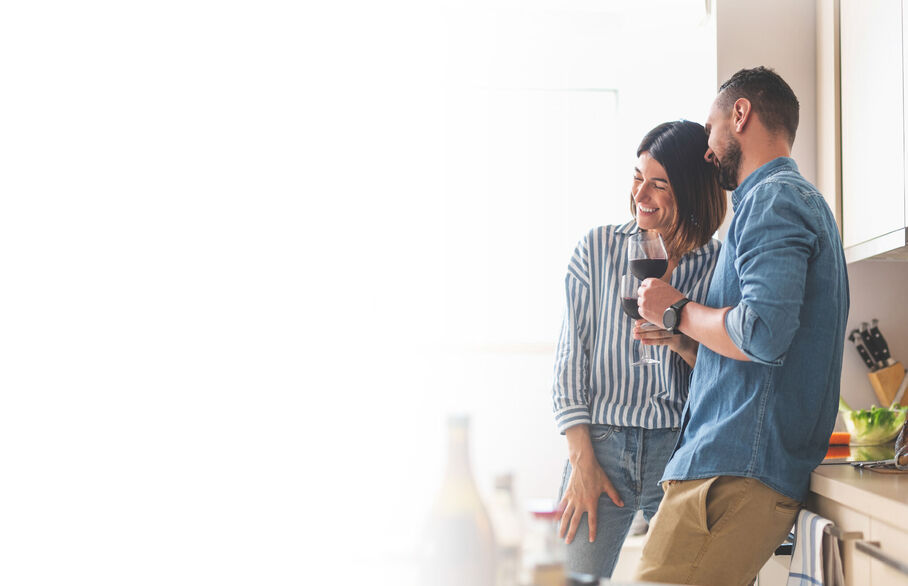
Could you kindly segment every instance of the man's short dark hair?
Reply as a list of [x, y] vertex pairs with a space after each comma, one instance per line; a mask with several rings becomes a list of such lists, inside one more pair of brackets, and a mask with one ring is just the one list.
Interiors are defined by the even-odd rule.
[[739, 98], [749, 99], [753, 111], [757, 113], [764, 126], [772, 133], [782, 132], [788, 137], [789, 145], [793, 145], [799, 121], [799, 103], [792, 89], [780, 76], [771, 69], [760, 66], [752, 69], [741, 69], [719, 87], [720, 104], [724, 107], [729, 107]]

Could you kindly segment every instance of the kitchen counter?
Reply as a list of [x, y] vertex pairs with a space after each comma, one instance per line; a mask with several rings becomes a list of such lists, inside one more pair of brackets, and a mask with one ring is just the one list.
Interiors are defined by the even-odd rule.
[[839, 532], [840, 544], [847, 586], [875, 586], [908, 585], [908, 573], [904, 569], [904, 560], [908, 559], [908, 474], [888, 474], [861, 469], [846, 465], [820, 465], [812, 473], [807, 508], [834, 522]]
[[888, 474], [859, 469], [849, 465], [820, 465], [812, 472], [810, 487], [811, 492], [837, 502], [846, 503], [852, 508], [862, 511], [870, 517], [894, 523], [908, 521], [908, 474]]

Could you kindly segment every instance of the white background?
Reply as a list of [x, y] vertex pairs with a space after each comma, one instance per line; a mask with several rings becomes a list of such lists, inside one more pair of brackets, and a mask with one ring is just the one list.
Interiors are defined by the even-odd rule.
[[0, 582], [20, 584], [287, 584], [374, 579], [389, 560], [404, 560], [441, 477], [445, 414], [464, 411], [473, 417], [474, 474], [484, 492], [498, 472], [513, 471], [522, 497], [553, 496], [564, 448], [550, 415], [551, 354], [561, 315], [561, 279], [574, 243], [592, 226], [626, 221], [627, 187], [637, 142], [654, 124], [681, 117], [703, 121], [715, 88], [714, 38], [701, 2], [568, 2], [354, 2], [186, 2], [28, 2], [5, 8], [0, 19], [0, 387]]

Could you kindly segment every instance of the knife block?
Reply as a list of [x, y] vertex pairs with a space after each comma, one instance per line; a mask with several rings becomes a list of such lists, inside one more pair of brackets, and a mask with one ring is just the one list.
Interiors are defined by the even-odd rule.
[[906, 376], [905, 369], [900, 362], [896, 363], [873, 372], [868, 373], [868, 377], [882, 408], [889, 407], [901, 383], [904, 376]]

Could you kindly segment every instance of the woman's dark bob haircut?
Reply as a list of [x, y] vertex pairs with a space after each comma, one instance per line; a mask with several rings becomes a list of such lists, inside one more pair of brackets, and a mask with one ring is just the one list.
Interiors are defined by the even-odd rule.
[[[724, 220], [727, 204], [726, 192], [719, 186], [717, 168], [703, 159], [708, 147], [704, 126], [694, 122], [680, 120], [661, 124], [650, 131], [642, 140], [637, 150], [637, 157], [646, 151], [665, 169], [675, 200], [675, 214], [670, 227], [662, 236], [673, 257], [678, 258], [707, 243]], [[636, 218], [636, 206], [631, 193], [631, 212]]]

